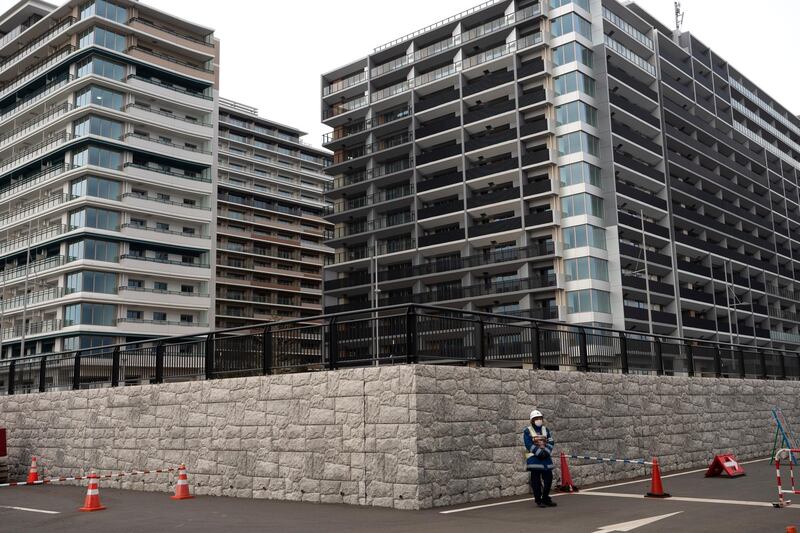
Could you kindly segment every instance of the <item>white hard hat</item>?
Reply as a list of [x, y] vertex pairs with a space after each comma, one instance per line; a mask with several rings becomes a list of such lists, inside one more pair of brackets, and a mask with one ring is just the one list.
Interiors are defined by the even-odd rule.
[[532, 411], [531, 411], [529, 419], [533, 419], [538, 417], [542, 417], [543, 419], [543, 414], [538, 410], [534, 410]]

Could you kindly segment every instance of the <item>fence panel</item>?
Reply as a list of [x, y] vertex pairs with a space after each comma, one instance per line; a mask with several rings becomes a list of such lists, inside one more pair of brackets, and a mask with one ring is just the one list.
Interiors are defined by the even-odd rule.
[[587, 352], [588, 370], [595, 372], [612, 372], [619, 373], [622, 369], [620, 336], [599, 330], [587, 329]]
[[[651, 338], [642, 336], [634, 337], [626, 335], [626, 342], [629, 372], [639, 374], [656, 374], [656, 368], [655, 358], [656, 353], [656, 341]], [[662, 349], [662, 358], [663, 356], [663, 343], [661, 343]]]
[[[326, 326], [321, 324], [305, 325], [292, 324], [291, 326], [282, 326], [278, 325], [271, 327], [272, 345], [272, 356], [273, 370], [278, 372], [321, 370], [324, 364], [324, 349]], [[258, 335], [260, 349], [264, 340], [263, 333]]]
[[188, 340], [168, 344], [164, 346], [164, 352], [163, 377], [165, 381], [174, 381], [195, 378], [204, 375], [205, 369], [205, 340]]
[[462, 362], [479, 360], [479, 341], [477, 331], [477, 321], [469, 319], [453, 317], [449, 315], [441, 315], [419, 314], [417, 318], [418, 358], [419, 362]]

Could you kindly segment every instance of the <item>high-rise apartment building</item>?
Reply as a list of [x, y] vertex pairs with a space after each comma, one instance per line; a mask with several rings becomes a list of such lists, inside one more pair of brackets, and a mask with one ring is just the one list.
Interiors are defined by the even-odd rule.
[[179, 19], [137, 1], [74, 0], [57, 7], [37, 0], [21, 1], [0, 17], [0, 255], [1, 334], [3, 356], [83, 348], [149, 336], [201, 332], [209, 327], [211, 298], [213, 126], [218, 49], [211, 30]]
[[493, 0], [376, 48], [370, 55], [322, 75], [322, 120], [333, 129], [323, 140], [334, 153], [331, 221], [337, 226], [329, 244], [336, 248], [336, 263], [325, 270], [326, 312], [365, 309], [375, 304], [427, 303], [659, 333], [781, 347], [800, 344], [800, 120], [689, 32], [674, 33], [635, 4], [606, 0]]
[[220, 98], [218, 126], [217, 224], [216, 305], [216, 325], [222, 328], [318, 315], [322, 310], [322, 265], [331, 259], [332, 251], [322, 243], [326, 233], [332, 226], [322, 218], [325, 207], [323, 193], [332, 180], [323, 170], [331, 162], [330, 153], [309, 146], [300, 139], [305, 132], [259, 117], [257, 109]]

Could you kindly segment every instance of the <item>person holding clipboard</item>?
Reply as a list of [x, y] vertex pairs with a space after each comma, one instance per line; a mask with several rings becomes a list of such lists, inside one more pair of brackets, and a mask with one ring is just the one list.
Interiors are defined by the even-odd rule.
[[549, 494], [552, 486], [554, 464], [551, 456], [554, 445], [552, 434], [543, 424], [543, 414], [537, 410], [533, 410], [530, 415], [530, 425], [523, 430], [523, 442], [526, 449], [526, 468], [530, 473], [530, 484], [532, 488], [535, 501], [538, 507], [556, 507], [556, 503], [552, 501]]

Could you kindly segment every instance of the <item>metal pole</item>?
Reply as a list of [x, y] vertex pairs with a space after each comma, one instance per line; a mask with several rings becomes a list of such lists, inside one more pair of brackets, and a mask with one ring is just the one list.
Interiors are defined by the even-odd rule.
[[532, 364], [534, 369], [542, 369], [541, 360], [540, 332], [538, 323], [534, 322], [531, 330], [532, 342]]
[[619, 334], [621, 366], [621, 371], [624, 375], [629, 373], [629, 366], [626, 334], [622, 331], [620, 331]]
[[372, 302], [373, 306], [372, 321], [372, 330], [373, 366], [378, 366], [379, 362], [378, 313], [379, 301], [379, 296], [380, 290], [378, 285], [377, 258], [376, 250], [373, 246], [372, 264], [373, 294]]
[[409, 364], [417, 362], [417, 323], [415, 309], [413, 305], [409, 305], [406, 315], [406, 341], [407, 363]]
[[263, 375], [268, 375], [272, 373], [273, 359], [273, 338], [272, 331], [269, 325], [265, 325], [262, 337], [262, 371]]
[[578, 370], [583, 371], [588, 371], [589, 367], [588, 362], [588, 356], [587, 335], [585, 329], [581, 326], [578, 333], [579, 337], [579, 365]]

